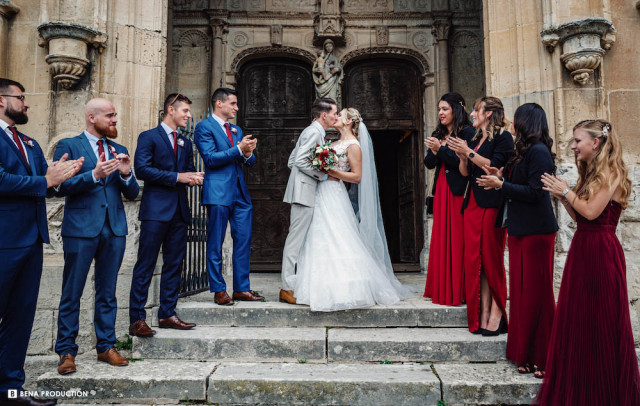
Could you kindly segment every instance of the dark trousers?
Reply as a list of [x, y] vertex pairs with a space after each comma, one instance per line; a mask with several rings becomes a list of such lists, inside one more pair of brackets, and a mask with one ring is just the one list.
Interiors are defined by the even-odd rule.
[[242, 292], [250, 290], [250, 283], [249, 279], [253, 208], [251, 203], [241, 199], [234, 202], [231, 206], [207, 205], [208, 214], [207, 237], [207, 266], [211, 292], [218, 292], [226, 290], [226, 284], [222, 275], [222, 248], [228, 221], [231, 228], [231, 235], [233, 239], [233, 287], [234, 291]]
[[75, 341], [79, 328], [79, 321], [80, 301], [84, 288], [91, 263], [95, 258], [95, 269], [94, 273], [95, 285], [94, 326], [97, 340], [96, 350], [99, 354], [114, 346], [116, 340], [115, 325], [117, 308], [116, 291], [117, 276], [125, 252], [126, 237], [114, 235], [110, 227], [107, 218], [99, 235], [93, 238], [63, 237], [63, 245], [65, 262], [63, 276], [62, 293], [59, 307], [57, 341], [54, 350], [60, 355], [68, 353], [76, 356], [78, 347]]
[[33, 324], [39, 290], [42, 270], [43, 252], [42, 243], [38, 242], [30, 247], [10, 249], [0, 249], [0, 399], [6, 398], [8, 389], [16, 389], [21, 390], [25, 380], [24, 363]]
[[141, 319], [146, 319], [146, 313], [144, 309], [148, 298], [148, 292], [161, 246], [163, 254], [163, 262], [160, 287], [160, 307], [158, 313], [158, 319], [168, 318], [175, 315], [175, 310], [181, 277], [182, 264], [186, 249], [187, 225], [182, 218], [178, 207], [172, 220], [167, 222], [153, 221], [149, 220], [141, 221], [141, 227], [139, 243], [138, 258], [133, 270], [130, 298], [130, 320], [131, 324]]

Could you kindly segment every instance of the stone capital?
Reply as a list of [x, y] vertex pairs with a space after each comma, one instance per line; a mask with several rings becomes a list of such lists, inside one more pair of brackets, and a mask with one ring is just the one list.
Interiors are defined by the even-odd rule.
[[227, 21], [219, 19], [211, 18], [209, 24], [212, 30], [212, 35], [214, 39], [219, 39], [223, 38], [223, 36], [229, 32], [229, 25]]
[[8, 20], [12, 18], [12, 17], [20, 11], [20, 8], [11, 1], [9, 0], [0, 0], [0, 16], [5, 19]]
[[551, 27], [541, 32], [541, 40], [549, 52], [553, 52], [557, 46], [562, 46], [562, 53], [560, 58], [564, 65], [570, 72], [574, 81], [582, 85], [587, 84], [594, 71], [600, 65], [604, 54], [614, 45], [616, 38], [616, 32], [613, 23], [603, 18], [590, 18], [568, 22], [556, 27]]
[[432, 34], [434, 38], [434, 43], [448, 40], [448, 38], [451, 26], [451, 22], [447, 19], [448, 20], [435, 20], [432, 29]]

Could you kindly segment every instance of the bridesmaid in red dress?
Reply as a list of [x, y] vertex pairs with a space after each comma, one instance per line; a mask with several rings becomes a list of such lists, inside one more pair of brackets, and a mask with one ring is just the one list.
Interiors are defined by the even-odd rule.
[[610, 124], [603, 120], [585, 120], [574, 126], [572, 148], [574, 152], [579, 175], [577, 184], [573, 189], [562, 179], [546, 174], [541, 177], [546, 190], [560, 200], [577, 225], [565, 265], [547, 359], [546, 372], [543, 383], [533, 404], [558, 406], [567, 405], [597, 405], [640, 406], [640, 377], [631, 328], [626, 278], [626, 266], [623, 251], [615, 232], [621, 212], [627, 205], [632, 189], [627, 167], [623, 161], [621, 145]]
[[502, 102], [496, 97], [482, 97], [474, 102], [474, 110], [471, 115], [476, 134], [468, 143], [461, 139], [450, 139], [449, 146], [460, 158], [460, 173], [470, 176], [470, 186], [465, 197], [464, 220], [464, 257], [465, 291], [467, 307], [468, 327], [472, 333], [494, 336], [507, 332], [507, 319], [505, 310], [507, 293], [506, 276], [504, 265], [504, 252], [506, 237], [506, 230], [495, 226], [498, 210], [502, 203], [502, 193], [496, 190], [486, 190], [477, 184], [476, 180], [485, 174], [483, 167], [487, 166], [503, 168], [513, 153], [513, 139], [510, 133], [504, 129], [507, 125]]
[[507, 226], [508, 232], [510, 287], [510, 313], [506, 357], [517, 364], [519, 373], [533, 373], [536, 366], [535, 377], [542, 378], [544, 374], [548, 346], [555, 313], [555, 303], [553, 287], [554, 255], [554, 243], [558, 226], [548, 191], [543, 191], [542, 174], [555, 172], [554, 155], [551, 151], [553, 143], [549, 135], [547, 117], [542, 107], [534, 103], [527, 103], [517, 108], [514, 116], [515, 152], [504, 170], [506, 178], [502, 180], [502, 169], [486, 168], [487, 175], [478, 180], [478, 184], [487, 189], [499, 188], [502, 192], [503, 198], [502, 214], [498, 215], [499, 226]]
[[464, 303], [464, 282], [462, 262], [463, 258], [463, 217], [461, 212], [464, 192], [468, 182], [468, 178], [459, 172], [459, 159], [447, 144], [449, 139], [457, 137], [468, 141], [475, 134], [465, 109], [465, 101], [459, 93], [451, 92], [442, 96], [438, 105], [438, 115], [440, 123], [431, 136], [424, 141], [428, 150], [423, 163], [429, 169], [436, 169], [433, 190], [433, 222], [428, 263], [426, 284], [424, 296], [432, 299], [435, 304], [455, 306]]

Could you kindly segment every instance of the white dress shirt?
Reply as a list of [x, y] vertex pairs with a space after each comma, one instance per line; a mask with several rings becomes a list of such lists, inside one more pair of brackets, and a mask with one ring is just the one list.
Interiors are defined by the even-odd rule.
[[[226, 130], [225, 125], [227, 122], [223, 120], [223, 119], [212, 113], [212, 116], [216, 122], [220, 125], [225, 135], [227, 134]], [[236, 145], [241, 154], [242, 157], [244, 158], [245, 162], [249, 159], [250, 159], [253, 154], [246, 158], [242, 151], [238, 145]], [[230, 126], [230, 130], [233, 134], [233, 132]]]
[[[3, 132], [7, 135], [13, 144], [19, 149], [21, 148], [16, 144], [14, 140], [12, 131], [9, 129], [10, 125], [4, 121], [5, 120], [0, 119], [0, 128], [2, 128]], [[25, 156], [28, 164], [29, 163], [30, 164], [26, 148], [26, 146], [20, 136], [18, 135], [19, 142], [22, 144], [22, 147], [25, 152]]]
[[[106, 137], [100, 138], [92, 134], [85, 130], [84, 133], [85, 136], [89, 142], [95, 154], [96, 160], [98, 162], [100, 161], [99, 154], [99, 150], [97, 142], [101, 139], [103, 140], [104, 157], [106, 161], [110, 159], [114, 158], [110, 152], [108, 143], [106, 141]], [[124, 181], [127, 186], [133, 177], [131, 172], [128, 178], [124, 179], [120, 173], [120, 179]], [[92, 176], [94, 183], [99, 183], [101, 179], [96, 179], [92, 169]]]

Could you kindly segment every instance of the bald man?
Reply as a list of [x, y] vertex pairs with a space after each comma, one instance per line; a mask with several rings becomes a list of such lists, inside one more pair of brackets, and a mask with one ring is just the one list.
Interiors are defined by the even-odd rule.
[[95, 259], [95, 287], [94, 326], [97, 340], [96, 347], [98, 360], [117, 366], [125, 366], [129, 362], [118, 353], [114, 346], [116, 341], [115, 324], [117, 307], [116, 296], [116, 280], [125, 250], [126, 236], [128, 232], [122, 196], [133, 201], [139, 193], [139, 187], [131, 169], [131, 161], [127, 149], [114, 141], [117, 136], [117, 113], [112, 103], [105, 99], [91, 99], [85, 107], [86, 131], [75, 137], [61, 140], [58, 144], [54, 156], [56, 161], [66, 153], [70, 159], [86, 158], [78, 174], [61, 184], [57, 196], [66, 196], [61, 233], [65, 260], [61, 298], [59, 307], [57, 341], [54, 349], [60, 357], [58, 368], [59, 374], [68, 374], [76, 371], [75, 359], [78, 349], [75, 339], [78, 333], [80, 301], [91, 264]]

